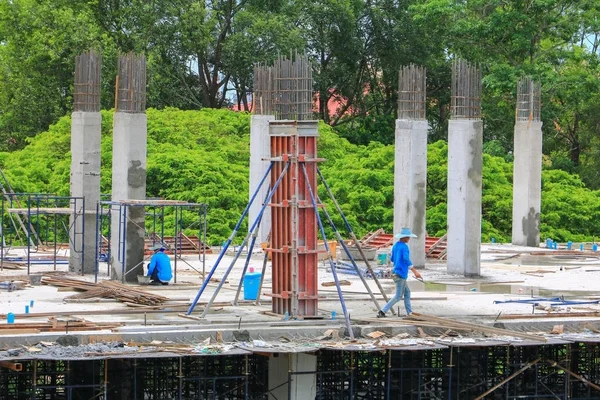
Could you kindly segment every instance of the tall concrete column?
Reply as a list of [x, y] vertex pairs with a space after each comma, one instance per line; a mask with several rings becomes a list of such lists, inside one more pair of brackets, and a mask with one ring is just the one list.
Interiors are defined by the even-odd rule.
[[[270, 164], [270, 150], [269, 121], [275, 120], [274, 115], [262, 115], [254, 114], [251, 117], [250, 134], [250, 175], [249, 198], [254, 193], [267, 170]], [[270, 179], [267, 177], [250, 208], [248, 213], [249, 219], [248, 227], [249, 229], [258, 216], [270, 186]], [[270, 207], [266, 207], [263, 213], [257, 239], [258, 243], [266, 242], [271, 228], [271, 212]]]
[[542, 146], [542, 122], [540, 122], [540, 85], [535, 83], [528, 79], [524, 79], [519, 82], [518, 87], [517, 115], [514, 132], [514, 158], [513, 191], [512, 240], [512, 244], [516, 245], [538, 247], [540, 243], [541, 178]]
[[81, 198], [74, 201], [74, 205], [79, 208], [85, 204], [86, 213], [72, 215], [70, 223], [70, 250], [69, 271], [80, 274], [85, 273], [89, 274], [94, 273], [96, 261], [96, 204], [100, 200], [101, 138], [100, 91], [101, 57], [92, 51], [76, 57], [74, 95], [74, 110], [72, 114], [71, 137], [71, 163], [70, 192], [72, 197]]
[[426, 82], [426, 74], [424, 68], [411, 65], [400, 70], [399, 77], [398, 121], [396, 119], [395, 138], [394, 199], [394, 233], [400, 232], [402, 227], [410, 227], [417, 238], [411, 239], [409, 245], [412, 263], [417, 268], [425, 268], [426, 209], [427, 157], [427, 144], [428, 124], [425, 118]]
[[316, 396], [316, 373], [304, 374], [292, 374], [295, 372], [316, 372], [317, 356], [304, 353], [280, 353], [276, 356], [274, 355], [269, 358], [269, 363], [268, 372], [269, 376], [268, 383], [270, 391], [269, 396], [269, 400], [282, 399], [295, 400], [314, 399]]
[[145, 113], [145, 57], [131, 54], [119, 57], [119, 86], [117, 102], [117, 110], [114, 115], [113, 126], [112, 193], [112, 201], [121, 206], [112, 205], [111, 218], [111, 263], [113, 271], [113, 278], [130, 282], [137, 282], [137, 275], [143, 274], [145, 227], [144, 220], [146, 207], [127, 204], [135, 204], [135, 200], [146, 200], [147, 117]]
[[480, 119], [481, 77], [480, 70], [460, 60], [453, 64], [452, 91], [452, 118], [449, 122], [448, 141], [448, 181], [447, 222], [448, 226], [447, 241], [447, 273], [469, 276], [476, 276], [480, 274], [480, 261], [482, 186], [482, 148], [483, 124]]
[[[71, 218], [71, 246], [69, 268], [69, 272], [94, 274], [96, 258], [95, 252], [96, 230], [96, 206], [100, 198], [100, 175], [101, 159], [100, 155], [101, 141], [101, 114], [97, 112], [86, 112], [74, 111], [72, 115], [71, 138], [71, 197], [84, 197], [86, 214]], [[77, 206], [84, 204], [81, 200], [77, 200]], [[83, 236], [75, 233], [82, 232]]]

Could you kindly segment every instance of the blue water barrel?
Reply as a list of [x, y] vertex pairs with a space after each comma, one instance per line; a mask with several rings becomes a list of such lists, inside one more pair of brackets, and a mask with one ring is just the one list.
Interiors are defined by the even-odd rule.
[[245, 274], [243, 282], [244, 290], [244, 300], [256, 300], [258, 296], [259, 287], [261, 278], [261, 272], [249, 272]]

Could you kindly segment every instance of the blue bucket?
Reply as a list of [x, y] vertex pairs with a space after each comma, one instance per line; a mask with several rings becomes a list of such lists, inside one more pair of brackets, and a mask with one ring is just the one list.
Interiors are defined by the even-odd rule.
[[244, 290], [244, 300], [256, 300], [258, 296], [259, 287], [261, 278], [261, 272], [249, 272], [245, 274], [243, 282]]

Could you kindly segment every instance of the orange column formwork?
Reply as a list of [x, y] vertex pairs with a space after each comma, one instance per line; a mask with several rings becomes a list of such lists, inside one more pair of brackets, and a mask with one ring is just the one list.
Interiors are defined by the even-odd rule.
[[317, 184], [316, 164], [318, 128], [317, 121], [271, 121], [270, 129], [271, 160], [275, 162], [271, 173], [271, 188], [279, 177], [286, 164], [290, 163], [288, 170], [273, 196], [270, 204], [272, 217], [271, 228], [272, 280], [272, 312], [279, 314], [287, 314], [293, 317], [314, 316], [318, 315], [318, 247], [317, 243], [318, 225], [308, 186], [301, 165], [304, 163], [312, 190], [316, 190]]

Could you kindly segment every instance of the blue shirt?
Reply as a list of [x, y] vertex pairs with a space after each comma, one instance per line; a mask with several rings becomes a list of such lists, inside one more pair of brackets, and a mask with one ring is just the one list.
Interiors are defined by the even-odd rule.
[[172, 278], [172, 274], [170, 261], [169, 256], [162, 251], [157, 251], [151, 258], [150, 263], [148, 267], [148, 271], [147, 275], [151, 276], [156, 267], [158, 274], [158, 279], [162, 282], [169, 282]]
[[398, 275], [403, 279], [407, 279], [408, 275], [408, 271], [412, 264], [409, 253], [409, 247], [405, 242], [397, 241], [392, 248], [391, 260], [394, 265], [393, 272]]

